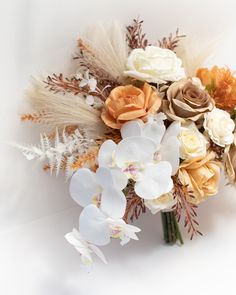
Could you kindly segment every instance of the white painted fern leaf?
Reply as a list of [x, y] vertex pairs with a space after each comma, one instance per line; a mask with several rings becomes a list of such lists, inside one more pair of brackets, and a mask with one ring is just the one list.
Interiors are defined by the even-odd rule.
[[75, 160], [77, 155], [84, 153], [90, 146], [95, 145], [95, 142], [92, 140], [87, 138], [86, 135], [82, 135], [79, 130], [76, 130], [74, 134], [70, 135], [66, 134], [65, 129], [60, 137], [58, 130], [56, 130], [55, 138], [52, 142], [46, 133], [40, 134], [40, 145], [33, 145], [31, 144], [26, 146], [18, 144], [14, 144], [15, 147], [21, 150], [21, 151], [28, 161], [34, 159], [42, 161], [47, 161], [50, 168], [51, 174], [54, 170], [57, 176], [64, 164], [66, 171], [66, 178], [69, 178], [73, 171], [69, 171], [71, 166]]

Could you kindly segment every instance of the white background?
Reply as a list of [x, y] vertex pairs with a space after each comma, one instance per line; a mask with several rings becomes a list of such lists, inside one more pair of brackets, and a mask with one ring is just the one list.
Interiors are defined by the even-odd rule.
[[216, 63], [229, 66], [236, 70], [236, 38], [235, 1], [185, 0], [141, 0], [118, 1], [106, 0], [1, 0], [0, 7], [0, 142], [0, 295], [41, 295], [146, 294], [235, 294], [236, 242], [236, 191], [228, 187], [221, 190], [218, 196], [201, 205], [198, 211], [201, 230], [205, 235], [192, 241], [186, 240], [184, 247], [175, 246], [171, 247], [163, 245], [160, 215], [144, 214], [136, 224], [142, 228], [139, 241], [130, 243], [122, 248], [116, 240], [103, 249], [109, 261], [108, 266], [97, 262], [92, 272], [88, 274], [79, 266], [80, 258], [73, 248], [68, 245], [63, 237], [78, 221], [79, 209], [70, 198], [63, 176], [57, 178], [51, 177], [42, 171], [39, 164], [26, 161], [20, 153], [4, 143], [5, 141], [30, 142], [38, 142], [38, 127], [20, 123], [19, 116], [24, 109], [23, 93], [29, 84], [29, 75], [73, 70], [72, 56], [76, 49], [76, 40], [87, 24], [101, 20], [119, 19], [123, 24], [128, 24], [131, 19], [140, 15], [145, 21], [145, 28], [151, 40], [156, 40], [179, 27], [181, 32], [197, 37], [197, 43], [200, 47], [210, 40], [219, 40], [217, 49], [208, 64]]

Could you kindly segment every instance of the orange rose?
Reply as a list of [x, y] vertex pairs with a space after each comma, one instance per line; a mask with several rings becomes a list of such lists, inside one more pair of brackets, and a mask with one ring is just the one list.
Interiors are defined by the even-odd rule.
[[128, 121], [136, 119], [141, 119], [145, 121], [148, 115], [157, 112], [161, 105], [161, 99], [158, 94], [157, 90], [153, 87], [146, 83], [145, 83], [141, 89], [130, 85], [123, 86], [119, 86], [113, 89], [110, 94], [105, 103], [105, 108], [101, 115], [102, 119], [106, 125], [112, 128], [116, 129], [120, 129], [123, 124]]
[[219, 183], [220, 177], [220, 171], [221, 163], [214, 161], [215, 157], [215, 152], [210, 152], [206, 157], [202, 158], [196, 158], [190, 161], [183, 161], [180, 166], [178, 175], [180, 180], [183, 185], [188, 185], [189, 189], [193, 192], [194, 198], [190, 197], [187, 199], [190, 203], [197, 204], [203, 201], [209, 197], [217, 194], [218, 190]]
[[[207, 68], [202, 68], [198, 69], [197, 74], [197, 76], [201, 81], [203, 85], [208, 87], [212, 86], [213, 88], [217, 86], [219, 82], [219, 68], [216, 66], [215, 66], [210, 70]], [[210, 88], [209, 90], [211, 90]]]

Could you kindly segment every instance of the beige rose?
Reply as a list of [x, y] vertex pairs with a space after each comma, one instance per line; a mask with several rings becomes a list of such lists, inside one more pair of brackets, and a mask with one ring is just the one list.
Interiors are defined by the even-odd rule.
[[116, 129], [120, 129], [122, 125], [126, 122], [131, 120], [140, 119], [145, 121], [149, 114], [153, 114], [158, 111], [161, 105], [162, 101], [158, 94], [157, 90], [153, 87], [146, 83], [145, 83], [142, 89], [135, 87], [131, 85], [119, 86], [113, 89], [110, 94], [105, 103], [105, 108], [101, 115], [102, 119], [106, 125], [112, 128]]
[[229, 179], [230, 183], [235, 184], [236, 184], [236, 146], [232, 146], [230, 149], [226, 159], [225, 167], [227, 175]]
[[221, 163], [214, 161], [215, 157], [215, 152], [210, 152], [206, 157], [194, 159], [190, 161], [183, 161], [180, 166], [178, 175], [180, 180], [183, 185], [188, 185], [189, 189], [193, 192], [194, 197], [189, 197], [187, 199], [190, 203], [197, 204], [203, 201], [209, 197], [217, 194], [218, 190], [219, 183], [220, 177], [220, 171]]
[[201, 88], [194, 80], [188, 79], [183, 79], [174, 83], [168, 88], [167, 93], [167, 99], [163, 101], [163, 105], [164, 111], [170, 120], [176, 120], [180, 121], [184, 123], [187, 120], [196, 121], [203, 116], [203, 114], [212, 110], [214, 106], [214, 100], [210, 96], [207, 91]]

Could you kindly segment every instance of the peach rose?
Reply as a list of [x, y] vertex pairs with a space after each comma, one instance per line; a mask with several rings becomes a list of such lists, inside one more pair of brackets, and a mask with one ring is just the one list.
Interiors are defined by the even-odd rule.
[[161, 105], [162, 101], [156, 89], [148, 84], [146, 82], [141, 89], [130, 85], [123, 86], [119, 86], [113, 89], [110, 94], [105, 103], [105, 108], [102, 113], [101, 117], [105, 124], [110, 127], [116, 129], [120, 129], [123, 124], [128, 121], [136, 119], [142, 119], [144, 122], [149, 114], [153, 114], [158, 111]]
[[220, 178], [220, 171], [221, 163], [214, 161], [215, 157], [215, 152], [210, 152], [206, 157], [194, 159], [190, 161], [183, 161], [180, 166], [178, 175], [180, 180], [183, 185], [188, 185], [189, 189], [193, 192], [194, 198], [189, 197], [187, 200], [191, 203], [196, 204], [200, 203], [206, 199], [210, 196], [216, 195], [218, 191], [219, 182]]

